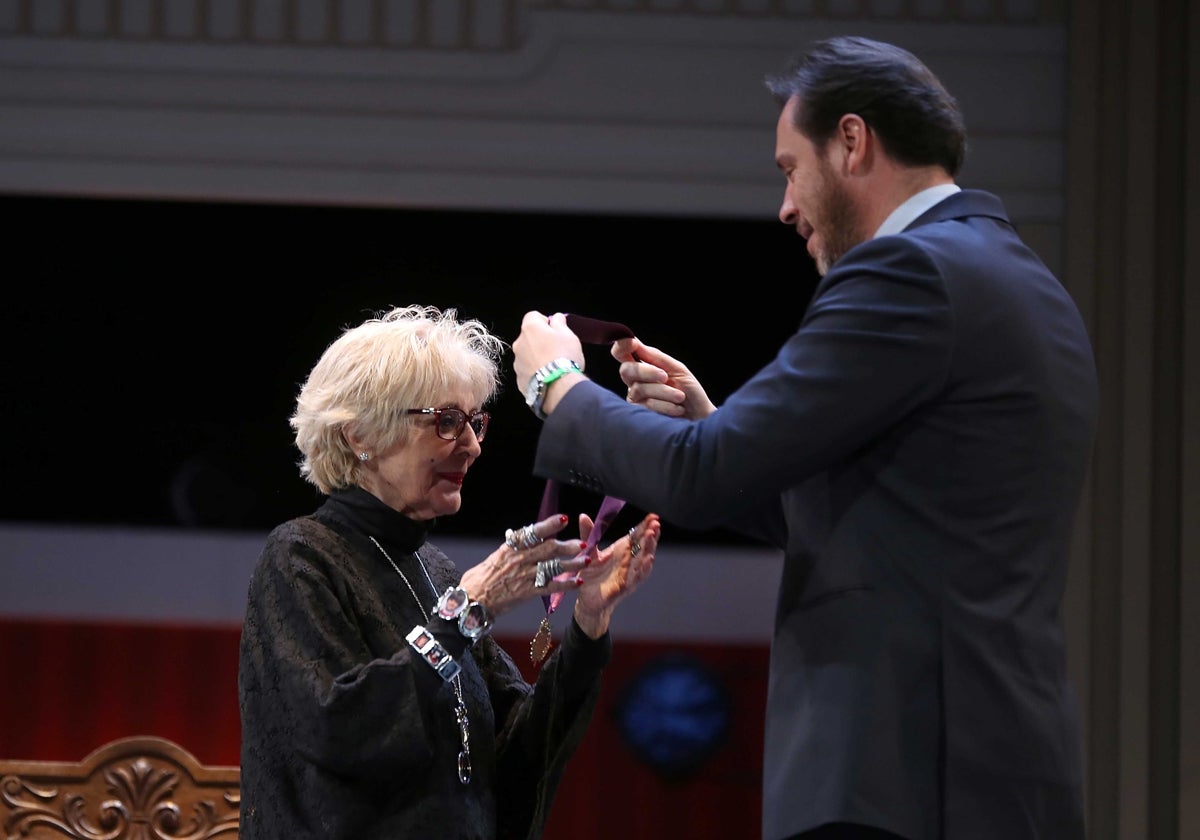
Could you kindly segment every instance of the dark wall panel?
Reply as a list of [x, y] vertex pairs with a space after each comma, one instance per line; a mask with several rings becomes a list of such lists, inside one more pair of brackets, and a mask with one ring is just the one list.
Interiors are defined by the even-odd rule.
[[[799, 322], [816, 278], [801, 240], [771, 217], [761, 221], [475, 213], [379, 209], [97, 200], [0, 196], [7, 231], [0, 408], [9, 441], [0, 451], [0, 518], [8, 520], [261, 530], [314, 507], [318, 495], [298, 476], [287, 418], [304, 375], [340, 329], [391, 305], [426, 302], [479, 318], [511, 342], [525, 310], [576, 311], [628, 323], [646, 340], [688, 363], [718, 401], [767, 361]], [[463, 511], [438, 525], [446, 533], [495, 536], [534, 517], [543, 484], [530, 473], [538, 423], [526, 409], [509, 366], [487, 446], [468, 478]], [[588, 373], [614, 388], [622, 387], [605, 348], [591, 348]], [[568, 511], [594, 508], [596, 499], [566, 492], [562, 500]], [[673, 539], [735, 540], [716, 530], [673, 535]]]

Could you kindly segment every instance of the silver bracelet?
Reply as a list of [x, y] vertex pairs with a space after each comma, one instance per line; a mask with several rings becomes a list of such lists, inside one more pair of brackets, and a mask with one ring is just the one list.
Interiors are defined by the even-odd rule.
[[490, 632], [493, 625], [493, 619], [490, 612], [484, 604], [470, 599], [466, 590], [458, 586], [450, 586], [439, 599], [431, 614], [452, 622], [456, 622], [460, 633], [474, 646], [480, 638]]
[[428, 629], [420, 625], [416, 625], [406, 637], [408, 643], [435, 671], [444, 681], [448, 682], [458, 675], [461, 667]]

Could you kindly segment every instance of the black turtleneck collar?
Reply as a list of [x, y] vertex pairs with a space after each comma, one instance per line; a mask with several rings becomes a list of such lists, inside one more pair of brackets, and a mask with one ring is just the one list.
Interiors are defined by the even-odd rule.
[[392, 550], [404, 553], [413, 553], [425, 542], [437, 519], [414, 520], [394, 510], [372, 494], [357, 486], [334, 490], [317, 512], [317, 518], [335, 524], [339, 524], [351, 532], [375, 538]]

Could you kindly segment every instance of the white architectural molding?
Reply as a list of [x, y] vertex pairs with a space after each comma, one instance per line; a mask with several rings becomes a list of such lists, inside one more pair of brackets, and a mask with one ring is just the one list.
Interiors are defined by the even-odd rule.
[[1016, 217], [1060, 225], [1065, 75], [1065, 31], [1055, 2], [764, 0], [494, 0], [422, 0], [333, 3], [326, 0], [44, 1], [0, 0], [0, 193], [161, 198], [428, 208], [771, 218], [780, 190], [772, 152], [775, 109], [760, 80], [808, 40], [847, 30], [895, 41], [922, 55], [963, 102], [973, 138], [964, 181], [1002, 194]]

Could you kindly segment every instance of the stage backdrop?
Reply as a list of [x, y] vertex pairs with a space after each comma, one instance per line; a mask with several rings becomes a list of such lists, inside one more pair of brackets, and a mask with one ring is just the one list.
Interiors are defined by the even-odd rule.
[[[173, 739], [206, 764], [238, 764], [240, 740], [236, 677], [240, 621], [246, 585], [264, 535], [249, 533], [23, 525], [0, 526], [0, 757], [77, 761], [112, 738], [149, 733]], [[777, 554], [752, 548], [663, 546], [652, 578], [614, 616], [614, 653], [593, 723], [566, 773], [548, 825], [546, 840], [606, 840], [618, 832], [628, 840], [668, 837], [759, 838], [760, 773], [772, 599], [780, 566]], [[536, 602], [503, 617], [496, 636], [531, 679], [535, 677], [527, 647], [541, 615]], [[452, 557], [484, 556], [485, 542], [449, 539], [441, 543]], [[570, 615], [566, 600], [551, 620], [559, 639]]]

